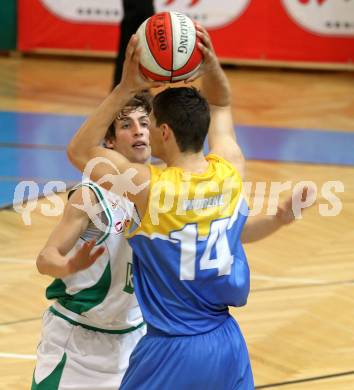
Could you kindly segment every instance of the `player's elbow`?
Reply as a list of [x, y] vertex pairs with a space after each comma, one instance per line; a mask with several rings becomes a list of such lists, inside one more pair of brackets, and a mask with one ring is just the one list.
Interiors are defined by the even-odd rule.
[[245, 159], [243, 154], [241, 150], [237, 144], [236, 148], [236, 152], [234, 149], [231, 154], [230, 152], [228, 160], [231, 162], [238, 172], [241, 178], [244, 179], [245, 175]]
[[73, 165], [77, 166], [77, 162], [79, 153], [77, 152], [75, 147], [75, 143], [74, 139], [68, 144], [67, 148], [66, 153], [67, 151], [67, 156], [70, 161]]
[[241, 307], [246, 305], [247, 304], [249, 291], [245, 290], [247, 291], [242, 291], [236, 296], [235, 296], [233, 300], [229, 306], [237, 307]]
[[39, 273], [44, 275], [46, 270], [45, 263], [46, 265], [45, 256], [45, 249], [43, 249], [39, 254], [37, 257], [36, 262], [36, 266]]
[[74, 166], [80, 170], [82, 170], [85, 166], [88, 160], [87, 156], [84, 150], [82, 150], [73, 138], [69, 144], [68, 144], [66, 152], [67, 152], [67, 156], [69, 160]]

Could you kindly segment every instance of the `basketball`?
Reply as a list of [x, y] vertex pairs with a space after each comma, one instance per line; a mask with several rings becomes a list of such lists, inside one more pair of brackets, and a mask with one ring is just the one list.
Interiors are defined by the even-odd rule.
[[202, 62], [203, 58], [202, 54], [197, 45], [199, 39], [197, 36], [194, 22], [188, 17], [180, 12], [167, 12], [157, 13], [142, 23], [137, 31], [137, 35], [139, 40], [139, 45], [142, 49], [140, 61], [141, 72], [150, 79], [157, 81], [162, 81], [175, 82], [186, 79], [193, 75], [197, 70]]

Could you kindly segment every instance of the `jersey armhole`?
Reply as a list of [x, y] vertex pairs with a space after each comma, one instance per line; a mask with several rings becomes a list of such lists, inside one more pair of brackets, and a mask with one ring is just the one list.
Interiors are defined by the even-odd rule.
[[[109, 208], [101, 191], [97, 185], [91, 182], [83, 182], [78, 184], [69, 191], [68, 196], [68, 200], [75, 191], [83, 187], [89, 188], [94, 194], [96, 198], [100, 204], [109, 224], [105, 232], [103, 232], [99, 239], [96, 241], [95, 246], [101, 245], [108, 237], [110, 233], [111, 229], [113, 225], [113, 218], [110, 212]], [[80, 238], [87, 241], [81, 234]], [[90, 218], [90, 223], [93, 223], [91, 219]]]

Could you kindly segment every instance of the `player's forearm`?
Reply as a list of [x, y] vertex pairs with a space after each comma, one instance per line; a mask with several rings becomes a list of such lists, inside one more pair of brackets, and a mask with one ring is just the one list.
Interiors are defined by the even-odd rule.
[[209, 104], [221, 107], [229, 106], [231, 103], [231, 91], [229, 82], [226, 76], [219, 63], [218, 63], [216, 59], [214, 64], [209, 66], [206, 72], [202, 78], [202, 91], [204, 96], [208, 100]]
[[89, 117], [80, 128], [70, 142], [67, 149], [68, 156], [70, 160], [75, 166], [81, 170], [83, 170], [90, 159], [95, 156], [95, 149], [99, 147], [104, 137], [109, 126], [113, 122], [117, 115], [126, 104], [134, 95], [134, 91], [129, 91], [120, 85], [118, 85], [93, 113]]
[[40, 253], [37, 258], [36, 264], [38, 271], [42, 274], [48, 275], [57, 278], [61, 278], [66, 276], [70, 273], [68, 261], [66, 257], [60, 254], [60, 253], [56, 247], [49, 246], [44, 248]]
[[269, 216], [249, 217], [249, 218], [243, 230], [242, 234], [241, 239], [243, 243], [249, 243], [258, 241], [263, 239], [274, 233], [284, 225], [276, 215], [273, 216]]
[[[202, 90], [210, 105], [211, 119], [208, 136], [209, 149], [213, 149], [221, 144], [225, 142], [229, 145], [236, 143], [236, 139], [231, 106], [231, 94], [229, 81], [218, 62], [209, 66], [207, 73], [204, 76], [202, 80]], [[239, 151], [235, 149], [235, 153]]]

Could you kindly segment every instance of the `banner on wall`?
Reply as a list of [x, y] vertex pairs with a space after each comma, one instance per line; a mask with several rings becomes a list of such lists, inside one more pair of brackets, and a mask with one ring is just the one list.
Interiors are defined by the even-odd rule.
[[[155, 0], [155, 8], [157, 12], [175, 10], [182, 12], [201, 23], [209, 30], [218, 56], [231, 61], [248, 60], [332, 63], [349, 64], [354, 61], [354, 1], [342, 0], [270, 0], [266, 1], [252, 0]], [[19, 0], [19, 50], [30, 51], [47, 49], [56, 50], [115, 53], [119, 36], [119, 25], [123, 16], [122, 2], [118, 0]]]

